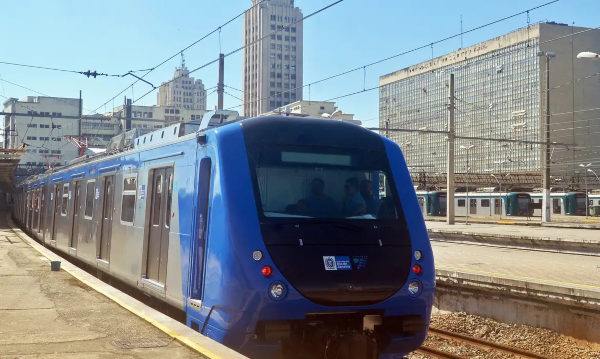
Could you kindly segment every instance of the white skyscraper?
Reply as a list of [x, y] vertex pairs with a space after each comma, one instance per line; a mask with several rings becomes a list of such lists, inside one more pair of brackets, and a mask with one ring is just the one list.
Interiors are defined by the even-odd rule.
[[[294, 6], [294, 0], [268, 0], [258, 5], [261, 0], [252, 0], [253, 8], [244, 15], [244, 39], [245, 43], [243, 68], [244, 80], [244, 105], [243, 112], [245, 116], [255, 116], [302, 99], [303, 71], [303, 23], [292, 24], [303, 17], [301, 10]], [[261, 41], [257, 40], [279, 29], [283, 30], [273, 34]]]
[[190, 110], [206, 110], [206, 93], [204, 85], [200, 79], [194, 80], [194, 77], [189, 77], [189, 71], [185, 65], [185, 61], [182, 54], [182, 60], [181, 67], [176, 69], [174, 75], [175, 80], [171, 82], [162, 84], [157, 95], [157, 104], [160, 106], [169, 106], [182, 108]]

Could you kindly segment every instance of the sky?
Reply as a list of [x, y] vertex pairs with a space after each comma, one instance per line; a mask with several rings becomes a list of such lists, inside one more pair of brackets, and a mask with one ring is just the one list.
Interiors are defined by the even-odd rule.
[[[129, 71], [152, 68], [225, 23], [251, 6], [251, 0], [227, 0], [219, 1], [197, 0], [101, 0], [22, 0], [3, 3], [0, 9], [3, 27], [0, 43], [0, 61], [81, 71], [94, 70], [103, 73], [122, 75]], [[424, 2], [399, 0], [346, 0], [306, 20], [304, 24], [304, 85], [437, 41], [461, 32], [461, 18], [464, 31], [477, 27], [543, 4], [552, 0], [429, 0]], [[131, 76], [90, 78], [77, 74], [18, 67], [0, 64], [0, 95], [20, 98], [42, 94], [57, 97], [77, 97], [82, 90], [84, 113], [108, 111], [122, 104], [124, 96], [136, 100], [151, 89], [149, 85], [139, 82], [113, 100], [108, 101], [135, 81]], [[323, 101], [378, 86], [378, 77], [432, 58], [432, 48], [427, 48], [318, 84], [304, 88], [303, 98]], [[546, 20], [586, 27], [600, 27], [600, 0], [560, 0], [555, 3], [530, 12], [529, 23]], [[187, 67], [192, 70], [218, 58], [219, 52], [228, 53], [243, 46], [243, 21], [241, 17], [216, 32], [184, 52]], [[372, 90], [339, 99], [336, 105], [345, 113], [352, 113], [367, 126], [377, 126], [378, 108], [378, 90]], [[224, 108], [241, 105], [241, 93], [233, 89], [242, 89], [242, 51], [225, 58], [225, 85], [231, 87], [226, 89]], [[528, 25], [527, 14], [463, 35], [464, 48]], [[172, 78], [175, 67], [182, 63], [179, 55], [147, 75], [146, 79], [156, 86]], [[218, 79], [218, 65], [214, 64], [194, 72], [192, 76], [202, 79], [207, 88], [216, 86]], [[334, 0], [295, 0], [305, 16], [334, 2]], [[433, 56], [437, 57], [461, 48], [461, 38], [456, 38], [433, 46]], [[156, 105], [156, 90], [135, 104]], [[218, 97], [214, 94], [207, 98], [208, 108], [214, 108]], [[11, 84], [6, 81], [25, 87], [29, 90]], [[139, 77], [145, 72], [135, 72]]]

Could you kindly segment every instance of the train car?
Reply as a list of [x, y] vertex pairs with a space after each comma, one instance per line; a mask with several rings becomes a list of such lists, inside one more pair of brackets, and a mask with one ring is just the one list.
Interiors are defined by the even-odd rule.
[[446, 216], [447, 206], [447, 195], [445, 191], [417, 191], [417, 195], [421, 211], [425, 216]]
[[[586, 216], [586, 194], [581, 192], [555, 193], [550, 193], [551, 200], [552, 214], [556, 215], [571, 216]], [[543, 202], [543, 193], [531, 193], [532, 200], [539, 203]], [[534, 216], [541, 216], [541, 210], [537, 208], [534, 212]]]
[[194, 126], [179, 124], [140, 136], [128, 133], [112, 142], [106, 153], [75, 160], [69, 165], [32, 178], [20, 185], [14, 215], [20, 226], [38, 240], [113, 277], [184, 312], [189, 327], [252, 358], [274, 358], [281, 354], [287, 358], [397, 358], [418, 348], [426, 337], [434, 298], [435, 278], [432, 250], [412, 182], [399, 146], [382, 136], [352, 124], [330, 120], [269, 116], [215, 124], [210, 121]]

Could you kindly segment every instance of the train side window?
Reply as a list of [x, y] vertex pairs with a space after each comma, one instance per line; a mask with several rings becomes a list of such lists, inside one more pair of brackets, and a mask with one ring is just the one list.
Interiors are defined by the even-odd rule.
[[133, 225], [134, 219], [136, 199], [137, 194], [136, 189], [137, 179], [137, 175], [132, 176], [124, 178], [122, 201], [121, 221], [125, 224]]
[[466, 201], [465, 199], [458, 199], [458, 207], [465, 207]]
[[67, 214], [68, 203], [69, 197], [69, 186], [70, 185], [66, 184], [64, 185], [63, 186], [62, 198], [61, 205], [61, 216], [66, 216]]
[[481, 202], [481, 207], [490, 207], [490, 200], [488, 199], [482, 199]]
[[154, 202], [159, 204], [154, 206], [153, 218], [152, 223], [153, 226], [159, 226], [160, 224], [160, 214], [162, 199], [162, 185], [163, 181], [162, 179], [162, 175], [157, 175], [156, 178], [154, 188], [155, 192], [154, 196], [156, 196]]
[[85, 207], [84, 218], [87, 219], [92, 219], [94, 207], [95, 187], [95, 180], [92, 180], [87, 182], [86, 187], [86, 196]]
[[168, 174], [167, 185], [167, 201], [166, 205], [167, 207], [165, 213], [165, 227], [170, 228], [171, 210], [171, 206], [173, 191], [173, 173], [169, 173], [171, 174]]

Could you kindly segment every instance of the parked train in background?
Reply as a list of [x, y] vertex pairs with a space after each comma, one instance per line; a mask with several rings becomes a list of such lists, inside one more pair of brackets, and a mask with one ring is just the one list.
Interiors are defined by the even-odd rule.
[[269, 116], [222, 123], [222, 116], [211, 116], [197, 123], [182, 123], [140, 136], [130, 131], [112, 140], [106, 153], [77, 159], [69, 165], [29, 179], [20, 185], [13, 214], [20, 226], [37, 240], [92, 267], [184, 312], [189, 327], [252, 358], [273, 358], [284, 354], [286, 358], [329, 357], [353, 359], [397, 358], [418, 348], [426, 338], [434, 298], [435, 278], [432, 249], [406, 164], [398, 146], [380, 135], [353, 124], [331, 120]]
[[[483, 189], [476, 192], [469, 192], [468, 199], [469, 216], [480, 217], [541, 217], [541, 209], [529, 209], [529, 203], [542, 203], [542, 192], [510, 192], [506, 193], [494, 192], [490, 188], [487, 192]], [[586, 216], [586, 196], [584, 192], [553, 192], [551, 198], [552, 214], [558, 216]], [[418, 201], [424, 216], [435, 217], [445, 217], [447, 213], [447, 191], [417, 191]], [[467, 194], [463, 192], [456, 192], [455, 197], [455, 216], [467, 216]], [[588, 195], [588, 206], [600, 206], [600, 194], [593, 193]]]

